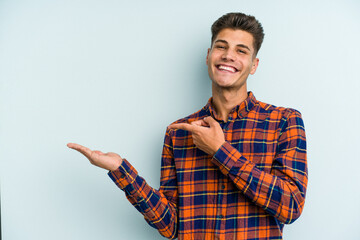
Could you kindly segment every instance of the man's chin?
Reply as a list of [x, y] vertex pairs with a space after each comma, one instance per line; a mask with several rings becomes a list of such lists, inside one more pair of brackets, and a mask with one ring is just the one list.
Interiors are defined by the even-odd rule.
[[224, 90], [230, 90], [235, 91], [239, 90], [245, 86], [246, 86], [246, 82], [240, 85], [238, 83], [238, 85], [233, 82], [217, 81], [212, 81], [213, 88]]
[[218, 86], [225, 87], [229, 87], [234, 85], [236, 83], [233, 80], [229, 79], [219, 79], [215, 80], [212, 80], [213, 83]]
[[220, 82], [221, 83], [217, 82], [213, 82], [213, 86], [216, 88], [223, 89], [232, 89], [236, 87], [234, 85], [230, 83], [226, 83]]

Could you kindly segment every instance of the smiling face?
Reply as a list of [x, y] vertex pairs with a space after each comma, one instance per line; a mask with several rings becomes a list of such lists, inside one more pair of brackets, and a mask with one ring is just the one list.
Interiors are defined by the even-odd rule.
[[220, 31], [214, 40], [211, 47], [208, 51], [206, 61], [207, 66], [208, 64], [208, 70], [209, 76], [213, 83], [213, 86], [219, 88], [235, 89], [247, 92], [246, 83], [249, 74], [254, 74], [257, 68], [259, 60], [255, 55], [255, 51], [253, 45], [253, 36], [249, 33], [245, 31], [226, 28]]

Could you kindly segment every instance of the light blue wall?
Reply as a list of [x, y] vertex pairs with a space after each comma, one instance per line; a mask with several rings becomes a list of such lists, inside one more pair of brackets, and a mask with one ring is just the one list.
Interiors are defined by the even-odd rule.
[[359, 178], [360, 159], [357, 152], [359, 143], [359, 106], [360, 6], [359, 1], [220, 1], [98, 1], [92, 0], [40, 1], [1, 0], [0, 5], [0, 141], [1, 205], [3, 240], [74, 239], [160, 239], [158, 233], [148, 225], [106, 175], [106, 171], [90, 165], [84, 157], [66, 147], [66, 142], [78, 142], [94, 149], [116, 152], [127, 158], [153, 187], [159, 188], [160, 157], [165, 129], [168, 124], [201, 108], [211, 95], [205, 59], [210, 40], [210, 24], [226, 12], [239, 11], [254, 15], [262, 22], [266, 34], [264, 43], [259, 53], [260, 63], [257, 73], [249, 79], [249, 87], [259, 100], [282, 106], [297, 108], [302, 112], [307, 132], [308, 146], [309, 180], [307, 200], [302, 217], [284, 230], [285, 239], [299, 240], [310, 239], [360, 239]]

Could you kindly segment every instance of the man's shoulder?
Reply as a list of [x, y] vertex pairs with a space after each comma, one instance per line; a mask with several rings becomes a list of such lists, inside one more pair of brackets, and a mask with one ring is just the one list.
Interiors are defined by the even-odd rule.
[[301, 117], [301, 112], [296, 109], [288, 107], [278, 106], [267, 103], [258, 100], [254, 107], [249, 113], [254, 112], [258, 113], [259, 117], [261, 116], [264, 117], [286, 118], [287, 118], [292, 115], [296, 116]]
[[[297, 110], [293, 108], [288, 107], [278, 106], [260, 101], [255, 100], [254, 104], [255, 103], [249, 111], [248, 118], [252, 118], [263, 119], [269, 118], [273, 119], [275, 118], [279, 120], [283, 118], [287, 119], [291, 116], [296, 116], [301, 118], [301, 113]], [[208, 110], [208, 104], [199, 110], [189, 115], [179, 119], [170, 124], [179, 123], [190, 123], [194, 121], [199, 120], [210, 114]]]

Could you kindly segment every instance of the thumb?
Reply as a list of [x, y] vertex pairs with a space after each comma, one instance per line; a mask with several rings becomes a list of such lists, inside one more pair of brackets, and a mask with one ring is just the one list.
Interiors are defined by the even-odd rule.
[[219, 124], [215, 119], [210, 116], [206, 117], [203, 119], [210, 127], [215, 127], [219, 125]]
[[104, 153], [98, 150], [94, 150], [93, 152], [100, 155], [104, 155]]
[[197, 120], [190, 123], [192, 125], [201, 126], [205, 127], [209, 127], [209, 125], [202, 119], [198, 120]]

